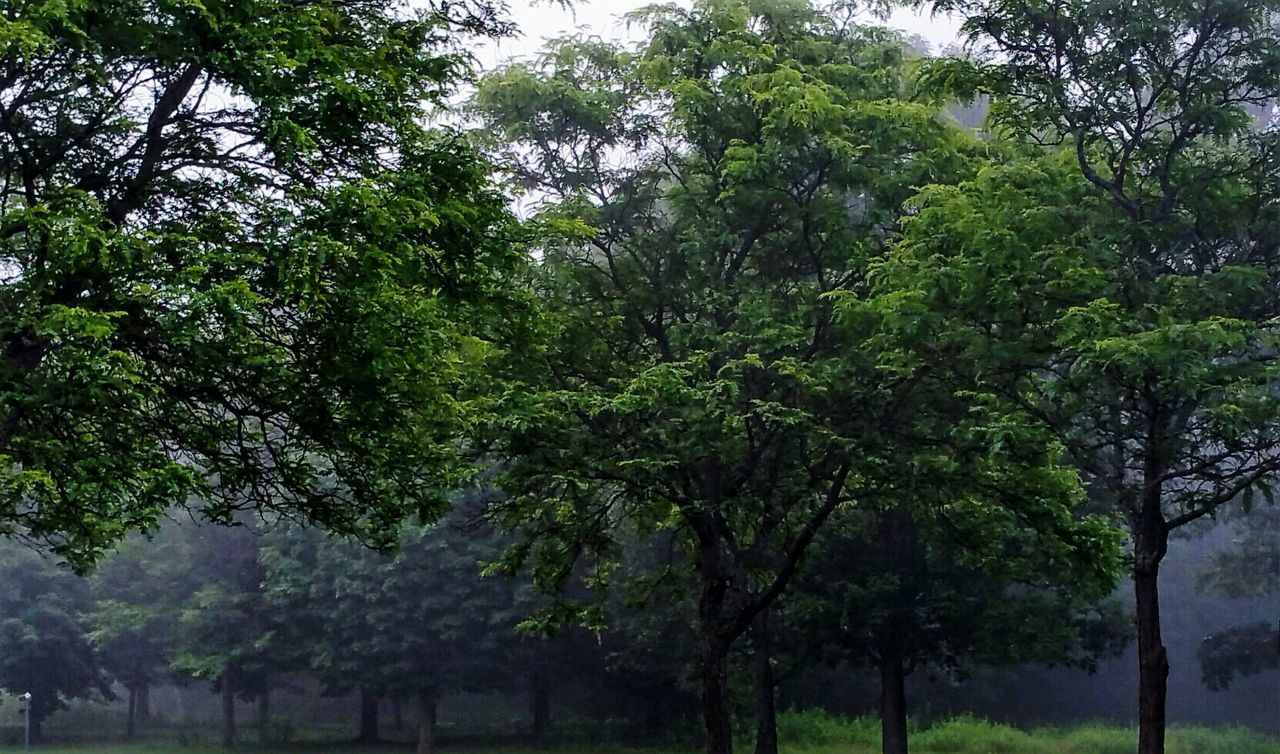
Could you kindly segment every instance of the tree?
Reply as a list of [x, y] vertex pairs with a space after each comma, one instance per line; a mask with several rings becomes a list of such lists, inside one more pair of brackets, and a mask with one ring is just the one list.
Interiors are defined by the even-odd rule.
[[[266, 699], [270, 692], [272, 677], [299, 664], [301, 650], [292, 617], [278, 610], [267, 597], [266, 575], [260, 556], [261, 527], [188, 526], [185, 531], [187, 563], [200, 563], [203, 567], [189, 579], [189, 591], [168, 608], [176, 613], [170, 660], [171, 667], [192, 677], [208, 680], [221, 695], [222, 728], [221, 739], [223, 747], [234, 746], [237, 734], [235, 707], [236, 698]], [[264, 718], [259, 721], [261, 738], [266, 739], [268, 724], [263, 705]]]
[[129, 695], [125, 737], [133, 739], [139, 722], [145, 722], [150, 688], [167, 677], [174, 635], [174, 614], [179, 608], [173, 592], [175, 584], [169, 563], [187, 561], [173, 532], [167, 530], [154, 539], [132, 538], [123, 542], [108, 555], [92, 575], [89, 586], [95, 600], [88, 617], [91, 627], [89, 636], [107, 672], [126, 689]]
[[[1271, 24], [1275, 3], [1251, 0], [1177, 0], [1121, 5], [1103, 0], [1067, 0], [1016, 4], [942, 0], [933, 6], [962, 14], [978, 57], [934, 65], [929, 80], [965, 94], [991, 93], [993, 126], [1050, 155], [988, 174], [957, 192], [927, 191], [904, 252], [928, 282], [913, 307], [951, 312], [944, 319], [965, 323], [928, 346], [964, 386], [1054, 429], [1097, 493], [1108, 500], [1130, 536], [1138, 629], [1140, 753], [1163, 753], [1168, 660], [1161, 636], [1159, 573], [1171, 532], [1270, 482], [1280, 464], [1275, 348], [1276, 134], [1255, 132], [1248, 109], [1272, 100], [1280, 89], [1279, 48]], [[956, 369], [955, 356], [975, 362]]]
[[860, 510], [846, 511], [821, 534], [810, 562], [784, 606], [788, 629], [808, 657], [872, 668], [879, 674], [883, 754], [904, 754], [908, 751], [906, 679], [914, 670], [931, 666], [955, 677], [964, 677], [971, 667], [1036, 663], [1094, 668], [1099, 658], [1118, 654], [1130, 640], [1116, 602], [1099, 603], [1107, 594], [1074, 583], [1072, 573], [1046, 568], [1016, 535], [994, 545], [1004, 558], [981, 566], [972, 555], [988, 547], [968, 544], [972, 537], [1000, 531], [965, 521], [955, 525], [943, 518], [922, 526], [910, 509], [898, 508], [884, 511]]
[[277, 609], [308, 628], [309, 663], [332, 692], [360, 691], [362, 700], [361, 740], [377, 740], [377, 701], [384, 696], [408, 696], [417, 700], [418, 754], [429, 754], [433, 749], [438, 701], [452, 691], [484, 691], [510, 684], [518, 651], [515, 629], [527, 600], [518, 599], [513, 584], [500, 578], [481, 579], [481, 565], [498, 556], [499, 547], [491, 531], [467, 525], [466, 505], [449, 521], [431, 525], [405, 525], [395, 553], [374, 552], [351, 540], [326, 539], [317, 532], [293, 529], [273, 534], [263, 555], [270, 599]]
[[[509, 410], [494, 426], [494, 450], [508, 463], [502, 484], [509, 497], [491, 508], [494, 519], [523, 533], [503, 564], [513, 570], [530, 563], [537, 584], [552, 592], [578, 578], [602, 590], [610, 583], [623, 541], [671, 530], [696, 587], [698, 664], [708, 754], [726, 754], [732, 747], [727, 691], [728, 650], [789, 585], [809, 544], [832, 512], [902, 487], [904, 477], [970, 490], [957, 475], [1032, 506], [1064, 511], [1080, 494], [1074, 478], [1051, 462], [1054, 452], [1030, 432], [999, 450], [962, 417], [931, 415], [917, 399], [918, 374], [878, 370], [858, 328], [837, 326], [830, 293], [863, 290], [868, 262], [880, 253], [913, 186], [962, 172], [968, 141], [927, 106], [908, 101], [906, 53], [899, 39], [798, 1], [698, 2], [689, 12], [664, 5], [641, 14], [651, 39], [634, 52], [591, 40], [562, 40], [533, 66], [514, 65], [481, 81], [475, 107], [493, 134], [506, 141], [505, 165], [544, 202], [540, 218], [568, 236], [544, 247], [538, 285], [557, 332], [532, 386], [507, 395]], [[550, 618], [598, 622], [601, 607], [564, 604]]]
[[88, 594], [82, 581], [49, 559], [26, 548], [7, 543], [0, 551], [0, 688], [13, 695], [30, 693], [29, 710], [33, 739], [40, 740], [43, 724], [52, 713], [64, 708], [68, 699], [110, 695], [108, 679], [88, 638], [85, 613], [89, 607]]
[[218, 522], [245, 508], [288, 511], [345, 532], [385, 541], [401, 517], [440, 511], [447, 491], [463, 472], [453, 442], [469, 411], [467, 382], [492, 354], [521, 340], [524, 304], [511, 279], [524, 260], [504, 199], [491, 187], [487, 167], [458, 140], [423, 128], [424, 103], [439, 105], [465, 73], [465, 37], [507, 33], [499, 5], [481, 0], [431, 0], [411, 8], [395, 0], [323, 0], [201, 4], [156, 0], [119, 2], [30, 2], [8, 9], [0, 68], [0, 253], [6, 273], [0, 287], [0, 491], [0, 532], [42, 541], [83, 568], [130, 529], [147, 529], [170, 506], [187, 502]]
[[[1245, 530], [1231, 548], [1215, 553], [1208, 567], [1200, 576], [1200, 588], [1224, 594], [1233, 598], [1264, 598], [1280, 593], [1280, 509], [1273, 508], [1263, 511], [1251, 511], [1237, 523]], [[1205, 637], [1198, 653], [1202, 676], [1210, 690], [1226, 690], [1237, 676], [1244, 677], [1280, 668], [1280, 626], [1268, 621], [1258, 621], [1253, 623], [1228, 625]]]

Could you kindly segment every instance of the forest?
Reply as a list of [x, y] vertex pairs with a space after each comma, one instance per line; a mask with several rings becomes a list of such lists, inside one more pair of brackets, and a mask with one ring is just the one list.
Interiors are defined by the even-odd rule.
[[[333, 751], [830, 754], [837, 752], [1095, 752], [1269, 754], [1280, 752], [1280, 42], [1280, 0], [689, 0], [627, 12], [628, 37], [553, 36], [539, 53], [481, 66], [476, 50], [520, 35], [531, 18], [499, 0], [0, 0], [0, 747], [61, 752]], [[887, 22], [901, 8], [959, 23], [961, 41], [939, 52]], [[589, 0], [551, 0], [541, 8], [587, 9]]]

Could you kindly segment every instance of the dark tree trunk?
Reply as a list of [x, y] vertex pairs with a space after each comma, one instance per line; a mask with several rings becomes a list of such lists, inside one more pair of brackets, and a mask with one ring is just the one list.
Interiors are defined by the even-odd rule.
[[138, 722], [143, 726], [151, 721], [151, 709], [149, 700], [150, 684], [146, 683], [141, 683], [138, 688], [137, 705]]
[[727, 659], [728, 645], [714, 636], [703, 635], [701, 645], [700, 654], [703, 716], [706, 733], [706, 754], [732, 754], [733, 750], [731, 719], [728, 697], [728, 666]]
[[648, 734], [654, 734], [662, 730], [666, 725], [665, 694], [656, 692], [647, 695], [647, 703], [645, 708], [644, 725], [644, 731]]
[[129, 694], [126, 727], [126, 739], [133, 740], [136, 734], [136, 723], [138, 700], [139, 695], [137, 686], [132, 686], [128, 687]]
[[360, 727], [357, 741], [364, 742], [375, 742], [379, 740], [378, 730], [379, 726], [379, 708], [380, 696], [370, 688], [360, 688]]
[[882, 754], [908, 754], [907, 711], [905, 693], [905, 673], [902, 659], [895, 657], [882, 657], [879, 662], [880, 678], [880, 716], [882, 731]]
[[910, 512], [900, 508], [890, 508], [879, 513], [877, 552], [881, 568], [896, 579], [897, 585], [884, 599], [884, 607], [887, 611], [886, 620], [877, 631], [876, 644], [877, 663], [880, 676], [880, 714], [883, 754], [908, 754], [907, 710], [905, 692], [906, 665], [911, 645], [911, 634], [919, 628], [913, 616], [916, 604], [927, 588], [928, 558], [919, 529]]
[[230, 668], [223, 672], [221, 684], [222, 730], [221, 742], [224, 749], [234, 746], [236, 734], [235, 711], [235, 680], [234, 673]]
[[544, 669], [537, 669], [530, 676], [531, 702], [531, 708], [533, 723], [532, 735], [535, 739], [542, 740], [550, 730], [551, 722], [551, 686], [549, 673]]
[[258, 716], [257, 724], [259, 737], [259, 742], [265, 746], [270, 740], [270, 688], [264, 684], [264, 686], [258, 698], [258, 708], [257, 712]]
[[775, 693], [776, 687], [771, 660], [770, 609], [766, 608], [757, 615], [753, 625], [755, 684], [755, 709], [756, 737], [755, 754], [778, 754], [777, 722]]
[[403, 730], [403, 706], [401, 697], [398, 695], [391, 697], [392, 723], [393, 730], [399, 732]]
[[1165, 741], [1167, 682], [1169, 671], [1168, 655], [1162, 637], [1158, 579], [1161, 562], [1167, 550], [1167, 533], [1164, 520], [1157, 511], [1154, 516], [1146, 516], [1135, 543], [1135, 555], [1134, 578], [1138, 643], [1139, 677], [1139, 754], [1165, 754]]
[[424, 689], [419, 692], [418, 699], [418, 734], [416, 754], [433, 754], [435, 741], [435, 732], [438, 708], [438, 693], [433, 689]]

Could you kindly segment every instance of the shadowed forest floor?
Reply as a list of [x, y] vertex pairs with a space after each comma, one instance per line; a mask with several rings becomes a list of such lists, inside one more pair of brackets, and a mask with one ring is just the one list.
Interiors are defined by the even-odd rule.
[[[917, 754], [1130, 754], [1134, 748], [1133, 731], [1113, 726], [1086, 725], [1025, 731], [970, 718], [958, 718], [912, 734], [912, 750]], [[878, 751], [878, 729], [874, 721], [838, 721], [824, 716], [799, 714], [784, 717], [782, 754], [873, 754]], [[1280, 741], [1245, 729], [1176, 728], [1170, 732], [1169, 754], [1280, 754]], [[553, 754], [697, 754], [696, 746], [639, 748], [629, 746], [589, 743], [546, 747], [509, 747], [441, 746], [440, 754], [533, 754], [544, 751]], [[211, 746], [189, 746], [171, 743], [152, 742], [129, 744], [87, 744], [64, 748], [52, 747], [35, 749], [44, 754], [221, 754], [227, 750]], [[323, 751], [338, 754], [406, 754], [413, 750], [411, 745], [389, 743], [381, 746], [361, 747], [352, 745], [315, 743], [262, 747], [246, 745], [235, 750], [265, 754], [315, 754]], [[740, 750], [750, 753], [751, 747], [744, 744]], [[6, 746], [0, 752], [17, 751]]]

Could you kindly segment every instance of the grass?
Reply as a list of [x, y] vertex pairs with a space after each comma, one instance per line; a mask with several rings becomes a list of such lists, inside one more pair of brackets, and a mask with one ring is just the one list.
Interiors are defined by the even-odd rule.
[[[913, 754], [1129, 754], [1135, 749], [1134, 732], [1122, 727], [1092, 724], [1022, 730], [970, 717], [961, 717], [913, 732], [911, 741]], [[873, 720], [842, 720], [818, 713], [787, 713], [779, 720], [783, 754], [875, 754], [879, 749], [879, 725]], [[1168, 754], [1280, 754], [1280, 741], [1242, 728], [1217, 729], [1182, 727], [1170, 730]], [[575, 745], [546, 748], [443, 746], [440, 754], [531, 754], [538, 751], [554, 754], [696, 754], [696, 745], [682, 749], [636, 748], [620, 745]], [[135, 744], [87, 745], [67, 748], [39, 748], [44, 754], [225, 754], [218, 747], [152, 742]], [[265, 754], [406, 754], [413, 749], [407, 745], [391, 744], [375, 747], [315, 743], [263, 747], [245, 746], [237, 750]], [[744, 745], [740, 750], [749, 752], [751, 747]]]

